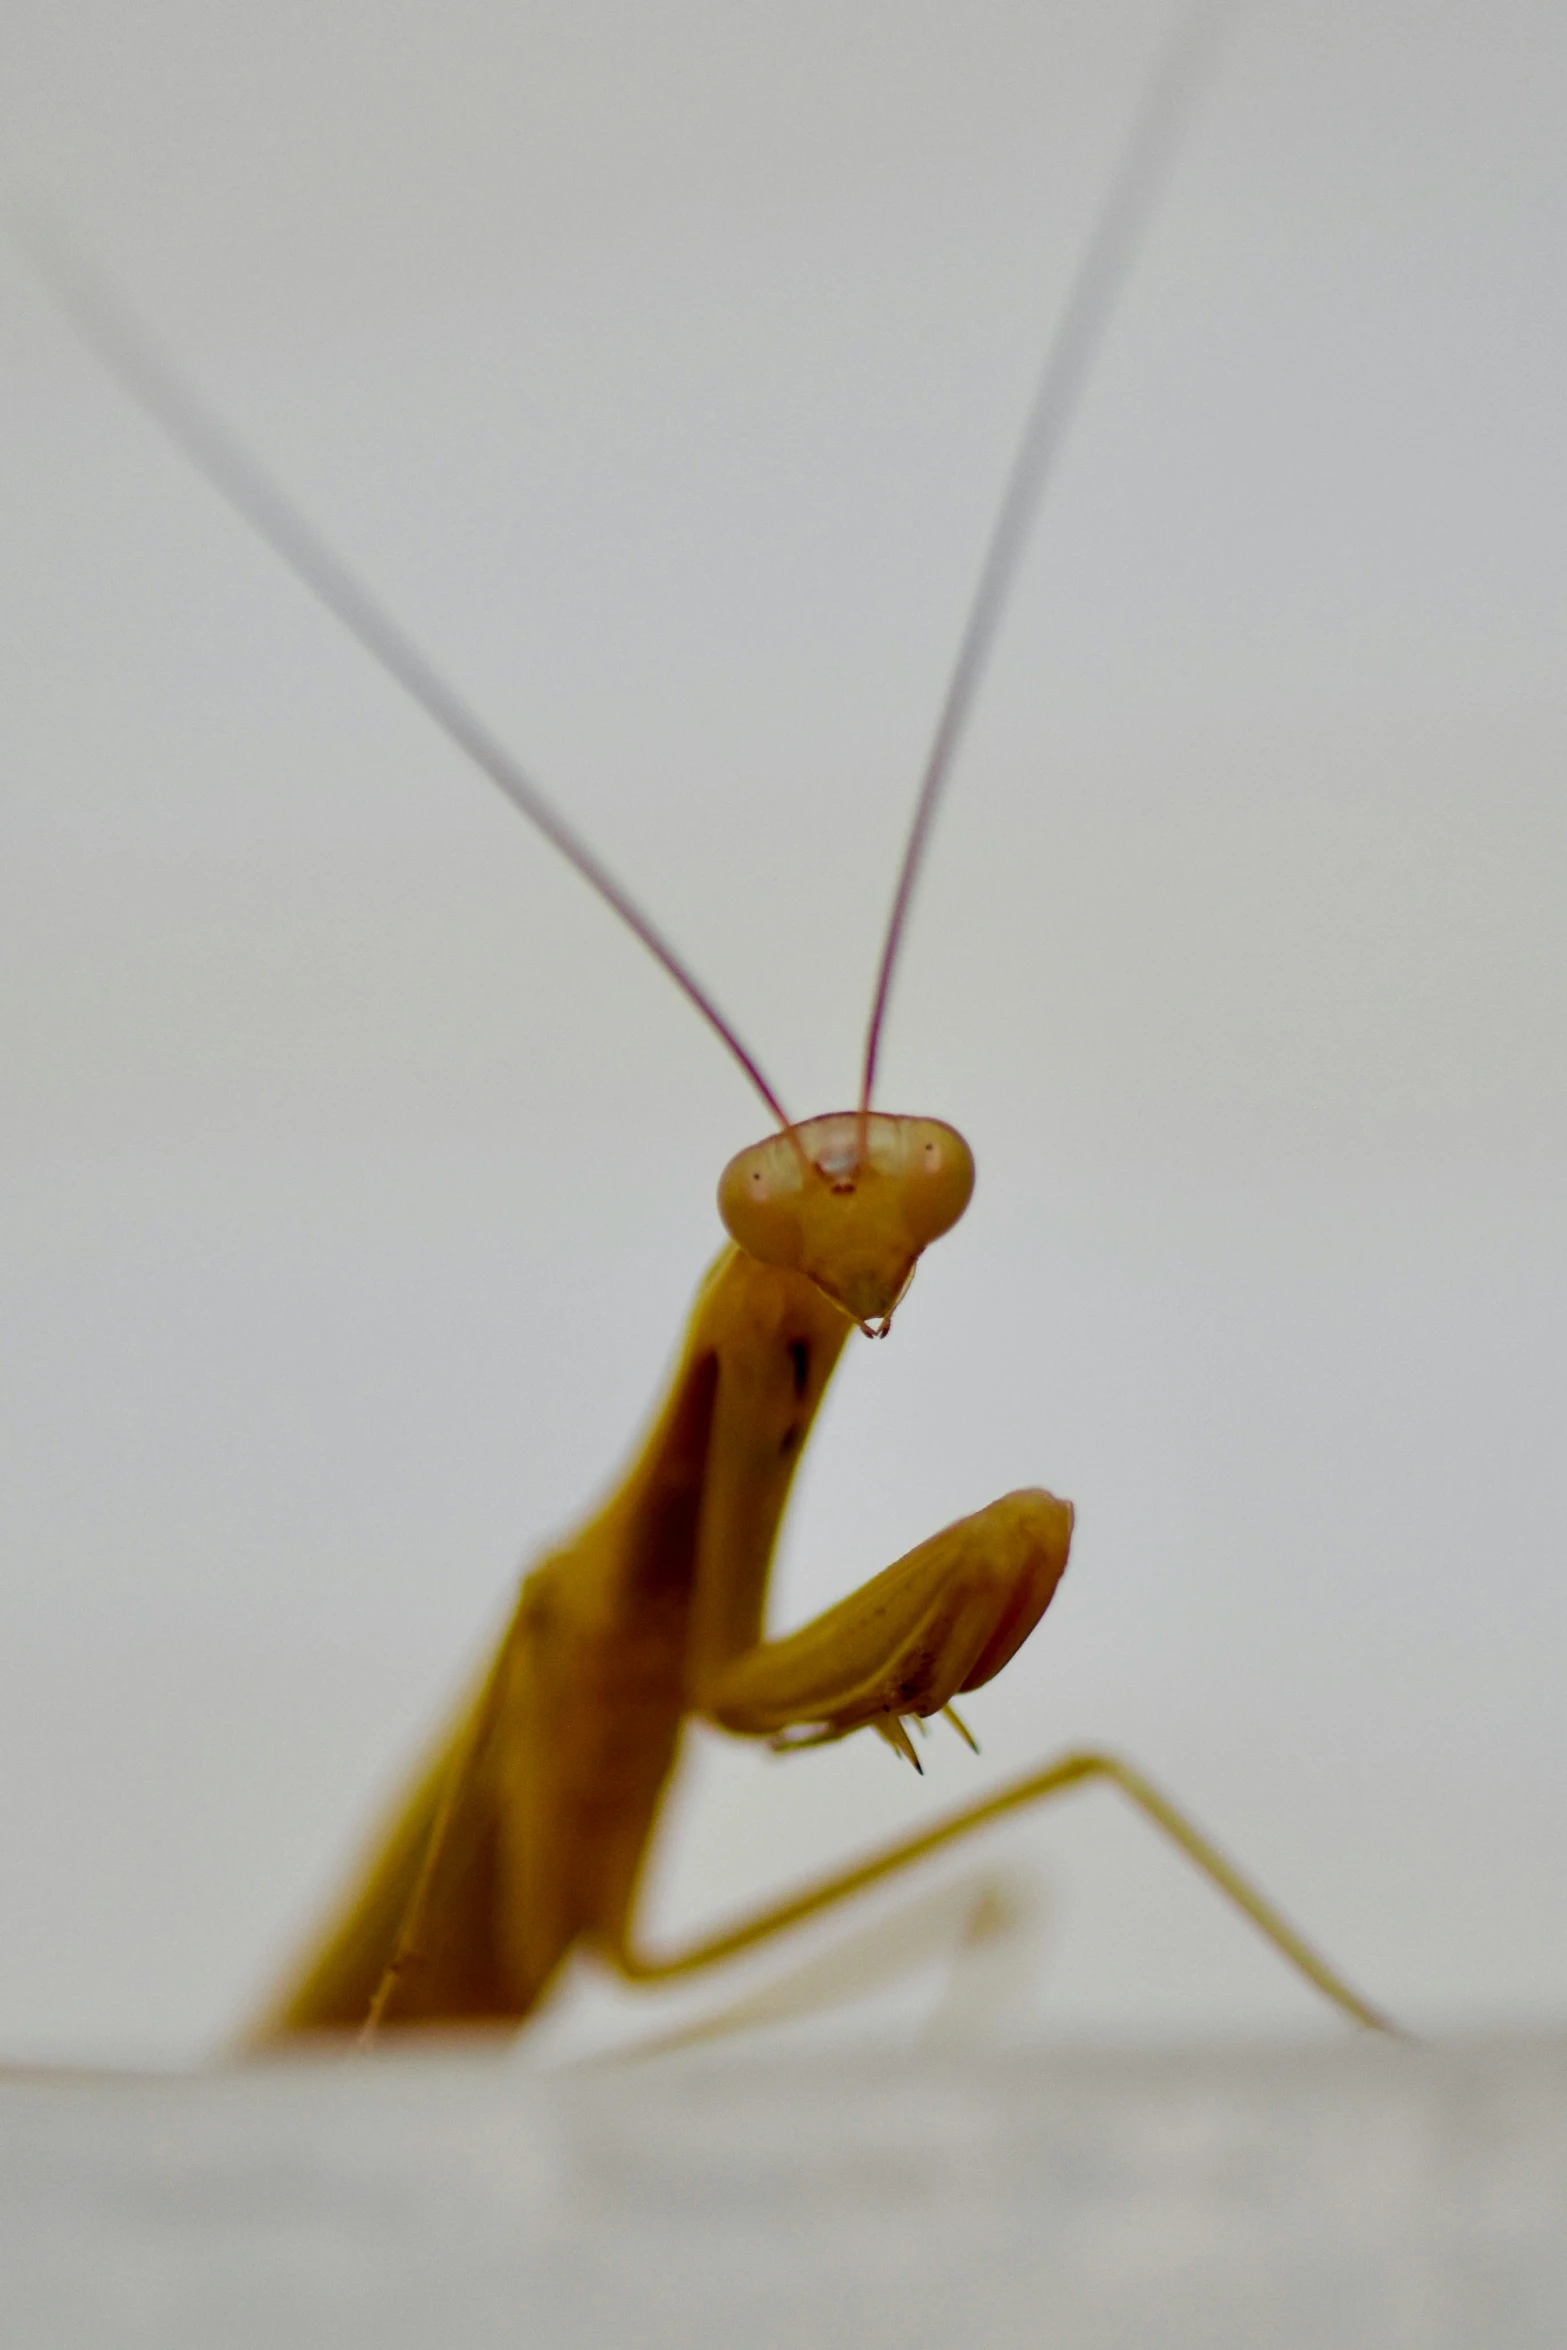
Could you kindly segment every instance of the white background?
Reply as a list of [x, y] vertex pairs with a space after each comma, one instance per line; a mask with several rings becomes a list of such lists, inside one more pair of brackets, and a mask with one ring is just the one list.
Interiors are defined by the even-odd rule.
[[[706, 1741], [656, 1885], [661, 1924], [710, 1915], [1079, 1737], [1121, 1744], [1190, 1804], [1367, 1987], [1417, 2025], [1562, 2013], [1567, 1089], [1564, 324], [1566, 38], [1547, 4], [1280, 5], [1236, 22], [1059, 474], [938, 839], [894, 1012], [884, 1100], [959, 1122], [981, 1163], [971, 1218], [927, 1263], [887, 1347], [854, 1346], [807, 1466], [778, 1584], [789, 1622], [997, 1490], [1041, 1480], [1079, 1504], [1074, 1568], [1033, 1647], [973, 1706], [981, 1763], [943, 1736], [921, 1785], [871, 1740], [785, 1763]], [[578, 1515], [628, 1449], [715, 1239], [715, 1174], [766, 1122], [667, 982], [124, 402], [10, 254], [0, 255], [0, 1281], [0, 2047], [11, 2054], [189, 2055], [244, 2013], [502, 1609], [517, 1562]], [[901, 828], [999, 483], [1043, 345], [1169, 16], [1137, 5], [298, 4], [252, 11], [10, 0], [0, 63], [2, 169], [64, 211], [196, 379], [678, 938], [802, 1114], [846, 1099]], [[996, 1838], [1053, 1896], [1036, 2028], [1117, 2035], [1301, 2025], [1306, 1996], [1103, 1794]]]

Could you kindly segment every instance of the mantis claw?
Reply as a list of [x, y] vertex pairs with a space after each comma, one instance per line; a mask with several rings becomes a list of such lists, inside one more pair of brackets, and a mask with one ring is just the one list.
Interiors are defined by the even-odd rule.
[[953, 1705], [948, 1703], [941, 1709], [943, 1717], [949, 1720], [954, 1728], [972, 1752], [978, 1756], [980, 1749], [977, 1741]]
[[923, 1767], [902, 1717], [894, 1712], [875, 1717], [874, 1727], [892, 1748], [911, 1764], [919, 1774], [923, 1776]]

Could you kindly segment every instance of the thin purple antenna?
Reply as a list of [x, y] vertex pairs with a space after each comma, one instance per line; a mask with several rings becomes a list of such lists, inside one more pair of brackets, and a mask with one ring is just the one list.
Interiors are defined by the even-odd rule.
[[661, 931], [407, 635], [348, 569], [265, 471], [176, 371], [147, 328], [51, 224], [13, 214], [9, 224], [63, 311], [119, 384], [294, 574], [603, 899], [668, 974], [726, 1046], [783, 1129], [793, 1122], [754, 1057]]
[[935, 817], [1000, 625], [1031, 524], [1117, 301], [1141, 247], [1195, 100], [1217, 33], [1215, 12], [1204, 10], [1186, 20], [1161, 57], [1081, 262], [1041, 374], [1000, 504], [920, 784], [885, 936], [866, 1039], [860, 1100], [862, 1114], [871, 1104], [884, 1023], [911, 904]]

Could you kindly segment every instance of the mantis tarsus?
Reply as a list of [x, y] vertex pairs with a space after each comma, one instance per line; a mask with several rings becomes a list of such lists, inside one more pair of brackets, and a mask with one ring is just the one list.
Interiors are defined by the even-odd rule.
[[730, 1242], [702, 1285], [671, 1386], [636, 1463], [596, 1517], [528, 1574], [496, 1655], [317, 1946], [254, 2032], [258, 2042], [307, 2031], [373, 2031], [420, 2023], [524, 2021], [575, 1946], [586, 1943], [634, 1981], [694, 1973], [805, 1919], [1000, 1815], [1098, 1777], [1116, 1783], [1325, 1995], [1362, 2025], [1382, 2023], [1164, 1797], [1117, 1757], [1079, 1751], [685, 1949], [650, 1953], [634, 1932], [638, 1878], [687, 1717], [787, 1747], [836, 1740], [868, 1726], [914, 1761], [906, 1720], [953, 1713], [953, 1700], [999, 1672], [1043, 1616], [1068, 1560], [1072, 1507], [1037, 1489], [1012, 1493], [934, 1536], [796, 1633], [764, 1637], [768, 1567], [799, 1457], [832, 1370], [854, 1328], [884, 1336], [921, 1252], [963, 1214], [974, 1180], [968, 1144], [939, 1120], [890, 1116], [872, 1107], [880, 1041], [910, 902], [939, 803], [1044, 479], [1167, 164], [1196, 77], [1197, 43], [1182, 41], [1155, 87], [1083, 263], [1021, 440], [929, 755], [887, 929], [855, 1108], [793, 1122], [758, 1064], [656, 926], [219, 424], [195, 401], [121, 305], [47, 239], [32, 239], [47, 274], [120, 379], [251, 524], [629, 925], [719, 1035], [766, 1103], [780, 1130], [731, 1161], [718, 1192]]

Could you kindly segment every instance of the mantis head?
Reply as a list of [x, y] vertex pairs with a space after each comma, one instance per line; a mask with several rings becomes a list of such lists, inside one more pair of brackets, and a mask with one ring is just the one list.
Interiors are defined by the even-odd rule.
[[957, 1130], [939, 1120], [846, 1110], [790, 1126], [732, 1158], [719, 1181], [718, 1204], [726, 1229], [742, 1249], [765, 1264], [803, 1274], [872, 1335], [883, 1337], [923, 1250], [959, 1220], [972, 1194], [976, 1171], [969, 1147]]

